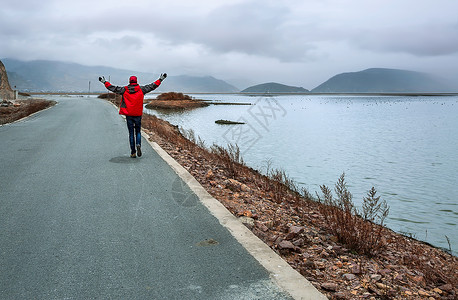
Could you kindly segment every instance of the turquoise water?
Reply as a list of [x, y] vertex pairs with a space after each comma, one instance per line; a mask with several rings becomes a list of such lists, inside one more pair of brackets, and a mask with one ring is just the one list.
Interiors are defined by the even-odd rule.
[[[356, 206], [360, 206], [368, 190], [374, 186], [390, 207], [390, 213], [386, 221], [387, 227], [449, 250], [448, 238], [455, 254], [458, 248], [458, 96], [419, 97], [397, 96], [341, 96], [307, 95], [264, 97], [252, 97], [240, 95], [193, 95], [197, 98], [230, 102], [250, 102], [251, 106], [234, 106], [214, 105], [185, 112], [170, 113], [155, 111], [148, 111], [185, 129], [191, 129], [209, 145], [214, 144], [238, 143], [247, 164], [264, 172], [268, 166], [285, 170], [288, 175], [313, 195], [323, 183], [332, 188], [343, 171]], [[218, 125], [213, 122], [219, 119], [243, 121], [245, 125]]]

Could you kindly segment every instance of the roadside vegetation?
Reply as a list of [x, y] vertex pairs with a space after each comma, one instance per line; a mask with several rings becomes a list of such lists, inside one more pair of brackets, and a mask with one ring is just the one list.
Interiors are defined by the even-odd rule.
[[369, 189], [361, 210], [355, 208], [343, 174], [338, 180], [333, 191], [329, 187], [321, 186], [321, 194], [314, 197], [306, 190], [298, 188], [294, 181], [282, 170], [269, 169], [263, 174], [245, 165], [237, 145], [220, 146], [216, 145], [208, 146], [191, 131], [184, 131], [154, 116], [144, 114], [142, 122], [145, 132], [198, 180], [210, 194], [221, 202], [235, 215], [241, 218], [247, 227], [331, 299], [457, 299], [458, 263], [457, 257], [446, 251], [394, 232], [383, 225], [389, 211], [387, 203], [380, 198], [374, 188]]
[[21, 119], [41, 110], [45, 109], [56, 104], [56, 102], [47, 100], [39, 99], [29, 99], [27, 100], [3, 101], [0, 107], [0, 125], [13, 122], [17, 120]]
[[209, 106], [209, 104], [202, 100], [194, 99], [188, 95], [182, 93], [172, 92], [164, 93], [157, 96], [156, 99], [152, 99], [145, 107], [149, 109], [177, 110], [181, 110], [190, 109]]

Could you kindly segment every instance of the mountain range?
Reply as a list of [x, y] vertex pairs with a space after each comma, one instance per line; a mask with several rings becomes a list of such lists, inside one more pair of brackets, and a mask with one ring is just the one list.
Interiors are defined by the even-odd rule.
[[[11, 86], [21, 91], [28, 92], [54, 92], [58, 91], [71, 92], [99, 92], [106, 91], [103, 85], [98, 82], [98, 77], [102, 75], [113, 84], [118, 85], [128, 85], [128, 78], [132, 75], [136, 75], [140, 83], [147, 84], [153, 82], [158, 78], [160, 74], [133, 71], [101, 66], [86, 66], [74, 63], [55, 61], [40, 60], [32, 61], [21, 61], [7, 58], [1, 60], [4, 64], [6, 68], [9, 80]], [[197, 92], [206, 92], [213, 93], [224, 92], [231, 93], [240, 91], [237, 88], [222, 80], [217, 79], [211, 76], [201, 77], [181, 75], [175, 76], [167, 76], [167, 82], [161, 90], [162, 92], [177, 91], [188, 93]]]
[[433, 93], [454, 92], [458, 91], [458, 88], [446, 83], [445, 80], [429, 74], [404, 70], [380, 68], [372, 68], [361, 71], [344, 73], [336, 75], [312, 90], [313, 93]]
[[310, 91], [306, 89], [305, 88], [301, 87], [290, 86], [273, 82], [269, 82], [271, 83], [264, 83], [249, 87], [241, 91], [241, 93], [307, 93]]
[[[21, 91], [28, 92], [102, 92], [106, 91], [103, 85], [98, 82], [98, 76], [103, 75], [112, 83], [116, 85], [128, 84], [127, 79], [132, 75], [136, 75], [141, 84], [151, 83], [158, 78], [160, 74], [133, 71], [101, 66], [86, 66], [74, 63], [42, 60], [24, 61], [6, 58], [1, 60], [6, 68], [10, 85]], [[382, 93], [437, 93], [458, 92], [458, 85], [449, 84], [443, 79], [424, 73], [405, 70], [378, 68], [372, 68], [361, 71], [342, 73], [334, 76], [310, 91], [302, 87], [290, 86], [273, 82], [260, 84], [244, 89], [241, 93]], [[173, 76], [168, 75], [166, 83], [161, 88], [161, 92], [175, 91], [185, 93], [238, 93], [239, 89], [224, 81], [210, 76], [200, 77], [183, 75]]]

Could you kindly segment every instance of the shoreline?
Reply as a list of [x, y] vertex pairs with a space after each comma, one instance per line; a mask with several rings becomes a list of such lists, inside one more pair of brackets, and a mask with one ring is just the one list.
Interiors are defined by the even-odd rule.
[[[401, 235], [383, 226], [381, 238], [385, 246], [382, 252], [370, 257], [351, 250], [330, 231], [320, 203], [298, 197], [295, 191], [283, 188], [285, 182], [277, 182], [242, 164], [224, 159], [197, 145], [195, 140], [189, 140], [172, 125], [153, 116], [148, 115], [144, 117], [143, 126], [153, 141], [157, 143], [196, 178], [203, 187], [237, 217], [256, 235], [268, 245], [324, 294], [333, 299], [353, 299], [357, 297], [387, 297], [395, 299], [453, 299], [457, 295], [456, 284], [458, 276], [458, 259], [443, 250], [417, 240]], [[281, 190], [276, 194], [270, 187], [277, 186]]]
[[[293, 95], [311, 96], [316, 95], [328, 95], [335, 96], [339, 95], [358, 96], [458, 96], [458, 92], [452, 92], [430, 93], [426, 92], [422, 93], [361, 93], [344, 93], [340, 92], [330, 93], [332, 92], [326, 93], [252, 93], [230, 92], [186, 92], [187, 94], [200, 95], [233, 95], [256, 96], [270, 96]], [[103, 90], [98, 92], [27, 92], [32, 95], [91, 95], [97, 96], [105, 92]], [[155, 92], [153, 91], [147, 94], [152, 95], [158, 95], [164, 92]]]

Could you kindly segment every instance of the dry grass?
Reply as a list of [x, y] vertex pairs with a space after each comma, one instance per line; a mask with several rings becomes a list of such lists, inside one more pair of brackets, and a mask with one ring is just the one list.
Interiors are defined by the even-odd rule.
[[157, 96], [156, 99], [159, 100], [165, 100], [169, 101], [178, 100], [192, 100], [192, 98], [188, 95], [182, 94], [184, 93], [170, 92], [166, 92], [168, 93], [163, 93]]
[[18, 100], [14, 102], [21, 105], [19, 106], [0, 107], [0, 124], [4, 124], [13, 122], [20, 119], [28, 116], [36, 112], [47, 108], [55, 104], [55, 101], [51, 101], [40, 99], [32, 99], [28, 100]]
[[345, 180], [345, 174], [343, 173], [337, 182], [334, 189], [337, 196], [335, 199], [330, 189], [324, 185], [320, 186], [322, 192], [322, 196], [318, 195], [318, 199], [323, 205], [320, 206], [320, 210], [325, 217], [331, 231], [341, 242], [354, 251], [367, 255], [370, 257], [380, 253], [387, 246], [387, 242], [383, 237], [383, 223], [389, 211], [387, 204], [376, 196], [376, 191], [374, 187], [368, 192], [368, 196], [363, 199], [363, 212], [361, 213], [356, 209], [352, 200], [352, 195], [348, 189]]

